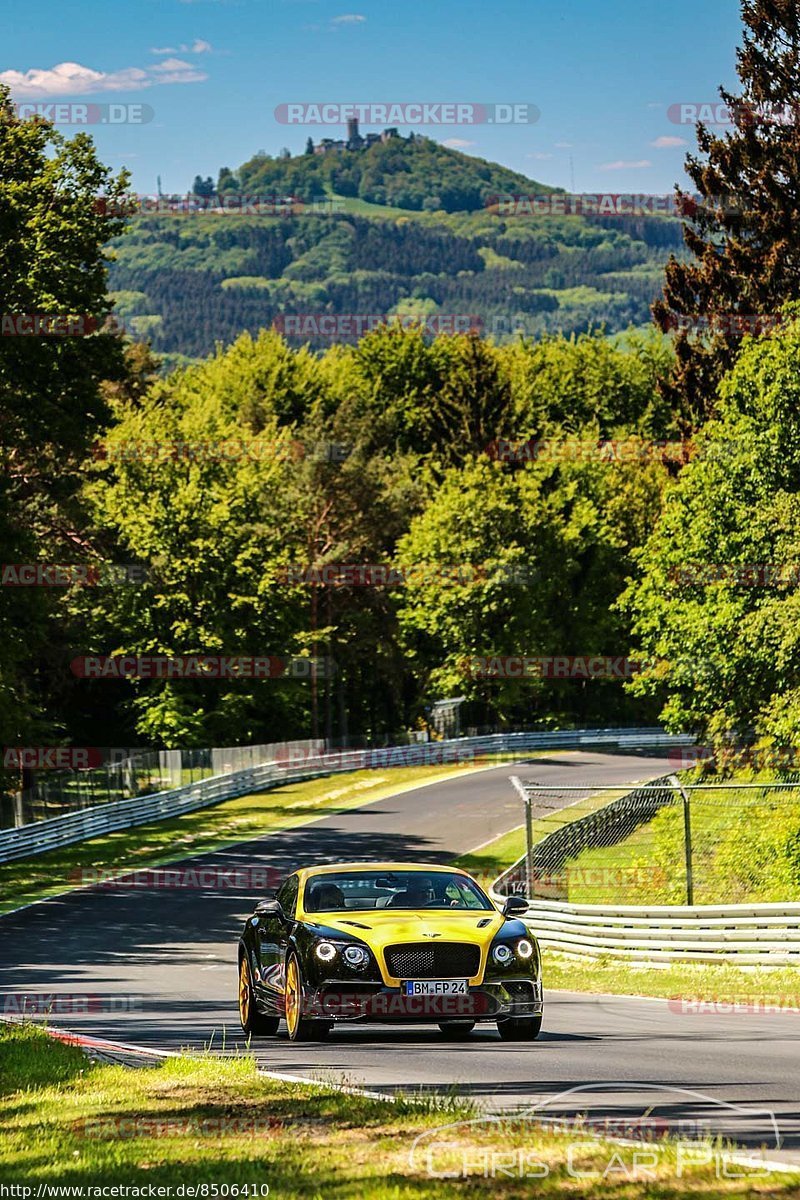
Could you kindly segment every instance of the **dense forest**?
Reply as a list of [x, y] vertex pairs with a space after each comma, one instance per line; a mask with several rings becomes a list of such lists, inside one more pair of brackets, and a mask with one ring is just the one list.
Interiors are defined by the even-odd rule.
[[[254, 335], [289, 314], [372, 314], [379, 316], [469, 314], [484, 336], [503, 342], [550, 333], [569, 334], [602, 327], [609, 333], [648, 323], [651, 303], [659, 294], [666, 255], [681, 246], [681, 223], [664, 217], [601, 217], [561, 216], [504, 218], [488, 213], [423, 218], [372, 218], [347, 214], [278, 216], [142, 215], [115, 244], [109, 280], [119, 317], [134, 337], [148, 337], [157, 353], [200, 358], [246, 331]], [[316, 350], [331, 346], [331, 339], [313, 329], [295, 344], [307, 342]]]
[[[206, 211], [143, 212], [114, 243], [109, 282], [119, 318], [133, 337], [147, 338], [169, 366], [202, 358], [246, 331], [256, 336], [261, 328], [291, 329], [286, 316], [366, 314], [386, 318], [470, 316], [472, 327], [499, 343], [551, 333], [571, 334], [601, 328], [610, 333], [650, 323], [650, 305], [660, 294], [664, 265], [670, 252], [682, 253], [681, 223], [667, 215], [594, 215], [532, 214], [528, 198], [554, 194], [546, 185], [422, 138], [394, 138], [358, 151], [343, 150], [273, 159], [261, 154], [234, 172], [223, 167], [217, 182], [195, 179], [196, 199]], [[309, 323], [293, 343], [323, 349], [348, 338], [345, 328], [330, 336]], [[498, 197], [516, 197], [502, 208]], [[324, 198], [331, 211], [314, 204]]]
[[[110, 176], [85, 134], [65, 142], [48, 123], [18, 120], [9, 107], [0, 126], [0, 197], [4, 207], [2, 280], [7, 312], [89, 312], [96, 330], [83, 338], [0, 338], [4, 472], [0, 503], [4, 564], [72, 564], [61, 583], [32, 588], [4, 573], [0, 713], [3, 743], [183, 746], [268, 741], [295, 736], [384, 739], [421, 727], [434, 700], [463, 695], [465, 725], [501, 727], [663, 721], [717, 739], [735, 735], [792, 742], [800, 729], [797, 562], [800, 545], [800, 356], [798, 216], [788, 168], [800, 152], [799, 127], [742, 122], [732, 135], [700, 134], [704, 158], [687, 164], [703, 201], [685, 218], [500, 217], [484, 211], [262, 216], [118, 216], [129, 180]], [[332, 663], [332, 670], [265, 678], [91, 678], [74, 664], [85, 656], [239, 656]], [[397, 313], [407, 324], [379, 326], [358, 340], [283, 337], [291, 314]], [[507, 675], [473, 667], [503, 657], [634, 662], [631, 672]], [[292, 160], [256, 160], [234, 180], [236, 187], [291, 186]], [[427, 321], [450, 312], [477, 315], [480, 329], [433, 335]], [[773, 315], [755, 333], [726, 319], [719, 332], [706, 323], [713, 313]], [[353, 156], [388, 166], [388, 155], [436, 156], [428, 142]], [[741, 72], [789, 74], [769, 53], [747, 56]], [[326, 182], [337, 155], [308, 155], [309, 170]], [[359, 204], [380, 185], [363, 177], [353, 183]], [[636, 329], [657, 293], [656, 326]]]

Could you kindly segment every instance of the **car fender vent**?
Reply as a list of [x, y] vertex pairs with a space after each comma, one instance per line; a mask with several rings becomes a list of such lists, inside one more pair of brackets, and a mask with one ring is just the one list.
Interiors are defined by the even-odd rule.
[[492, 918], [484, 918], [478, 922], [477, 928], [483, 928], [490, 924], [491, 924]]
[[356, 921], [350, 920], [344, 920], [339, 923], [341, 924], [350, 926], [359, 929], [368, 930], [372, 928], [371, 926]]

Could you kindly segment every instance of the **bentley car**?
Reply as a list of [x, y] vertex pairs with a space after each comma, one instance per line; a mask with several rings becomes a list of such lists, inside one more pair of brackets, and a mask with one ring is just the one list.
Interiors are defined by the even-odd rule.
[[429, 865], [356, 863], [300, 869], [287, 877], [273, 898], [261, 900], [245, 924], [239, 943], [239, 1011], [243, 1030], [250, 1035], [273, 1035], [284, 1017], [290, 1039], [297, 1041], [324, 1039], [337, 1021], [437, 1023], [445, 1036], [457, 1039], [469, 1035], [477, 1022], [495, 1022], [501, 1037], [510, 1041], [536, 1039], [542, 1023], [541, 965], [538, 944], [519, 918], [528, 907], [525, 898], [510, 896], [500, 911], [466, 871]]

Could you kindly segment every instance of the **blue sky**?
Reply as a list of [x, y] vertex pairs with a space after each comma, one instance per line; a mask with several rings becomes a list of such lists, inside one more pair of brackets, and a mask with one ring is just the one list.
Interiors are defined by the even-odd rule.
[[492, 5], [469, 0], [266, 0], [118, 0], [100, 5], [74, 0], [40, 0], [21, 20], [19, 7], [7, 6], [0, 20], [0, 75], [19, 102], [70, 102], [148, 104], [156, 114], [147, 125], [91, 126], [103, 159], [114, 167], [128, 166], [137, 192], [154, 192], [158, 174], [166, 191], [187, 191], [196, 173], [215, 176], [222, 165], [234, 168], [260, 150], [276, 155], [284, 145], [299, 154], [308, 135], [341, 137], [341, 128], [286, 126], [275, 120], [275, 107], [286, 102], [431, 102], [530, 103], [542, 112], [537, 124], [416, 127], [422, 132], [476, 155], [501, 162], [539, 181], [581, 191], [664, 193], [683, 180], [682, 159], [694, 142], [694, 127], [670, 122], [667, 109], [675, 103], [715, 101], [719, 83], [734, 84], [735, 50], [742, 32], [736, 0], [672, 0], [668, 5], [632, 0], [568, 0], [562, 5], [536, 0], [502, 0]]

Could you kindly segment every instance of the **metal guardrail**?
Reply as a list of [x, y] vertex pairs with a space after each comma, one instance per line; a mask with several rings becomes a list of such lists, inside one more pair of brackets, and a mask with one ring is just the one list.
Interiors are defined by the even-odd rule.
[[[674, 962], [718, 963], [722, 961], [745, 966], [800, 966], [800, 902], [715, 905], [652, 905], [576, 904], [536, 898], [531, 900], [523, 920], [542, 946], [571, 956], [595, 959], [606, 956], [644, 965]], [[489, 894], [500, 909], [509, 894], [524, 891], [526, 878], [534, 878], [539, 861], [549, 860], [548, 848], [551, 844], [557, 861], [562, 863], [566, 852], [565, 833], [590, 833], [593, 826], [607, 818], [613, 825], [624, 817], [626, 803], [649, 787], [637, 789], [542, 839], [533, 848], [533, 863], [524, 855], [496, 879]], [[669, 778], [650, 782], [653, 792], [651, 817], [662, 807], [658, 793]], [[586, 837], [571, 838], [571, 850], [584, 848]]]
[[112, 832], [176, 816], [246, 794], [328, 774], [387, 767], [468, 762], [493, 754], [516, 754], [532, 750], [616, 746], [622, 749], [690, 746], [694, 740], [688, 735], [669, 735], [657, 727], [638, 730], [622, 729], [562, 731], [501, 734], [384, 748], [320, 753], [314, 751], [287, 758], [284, 763], [273, 762], [234, 772], [219, 775], [168, 791], [112, 802], [0, 832], [0, 863], [24, 858]]
[[642, 907], [638, 906], [570, 905], [557, 902], [535, 901], [523, 918], [542, 946], [568, 954], [594, 959], [609, 956], [637, 963], [692, 962], [732, 962], [738, 965], [800, 965], [800, 903], [776, 904]]

